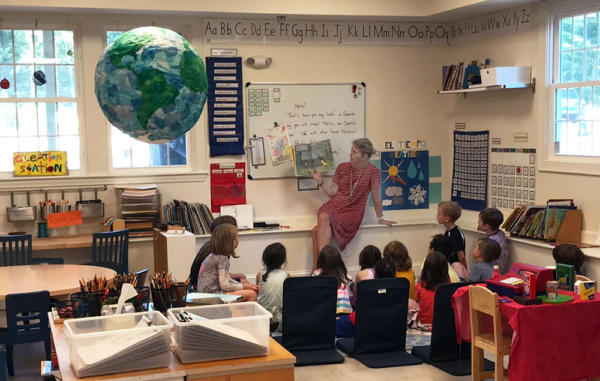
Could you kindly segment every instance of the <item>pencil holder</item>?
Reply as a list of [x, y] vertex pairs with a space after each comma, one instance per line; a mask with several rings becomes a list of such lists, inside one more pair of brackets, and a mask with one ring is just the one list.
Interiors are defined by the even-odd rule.
[[153, 305], [155, 310], [162, 312], [166, 312], [171, 306], [170, 304], [169, 289], [163, 288], [155, 288], [151, 285], [150, 287], [151, 291]]
[[138, 295], [126, 301], [132, 303], [135, 309], [135, 312], [141, 312], [148, 311], [148, 306], [150, 298], [150, 288], [146, 286], [142, 287], [136, 287], [136, 292], [137, 290]]
[[102, 290], [97, 292], [82, 292], [71, 294], [70, 298], [73, 309], [73, 314], [75, 318], [87, 317], [92, 316], [100, 316], [101, 312], [103, 294]]
[[187, 290], [188, 286], [186, 282], [179, 282], [170, 286], [169, 290], [170, 296], [170, 302], [172, 307], [186, 307], [186, 302]]

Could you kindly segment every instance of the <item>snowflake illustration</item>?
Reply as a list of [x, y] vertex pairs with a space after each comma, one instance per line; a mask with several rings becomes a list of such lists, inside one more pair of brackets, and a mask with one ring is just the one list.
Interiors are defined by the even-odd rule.
[[427, 190], [423, 189], [420, 184], [413, 186], [409, 189], [409, 193], [408, 200], [415, 206], [417, 206], [423, 203], [425, 203], [425, 198], [427, 194]]

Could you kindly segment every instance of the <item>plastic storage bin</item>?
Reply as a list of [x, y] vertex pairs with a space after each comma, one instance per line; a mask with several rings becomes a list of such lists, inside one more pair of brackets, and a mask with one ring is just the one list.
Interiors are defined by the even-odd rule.
[[[187, 363], [267, 355], [269, 351], [269, 322], [272, 315], [256, 302], [247, 302], [222, 305], [214, 305], [168, 309], [169, 320], [174, 324], [175, 351], [182, 363]], [[185, 316], [199, 316], [202, 320], [198, 320], [182, 322], [180, 320], [184, 315], [184, 311], [190, 314]]]
[[82, 377], [162, 367], [168, 367], [170, 362], [170, 331], [173, 326], [163, 315], [156, 311], [138, 313], [66, 320], [64, 324], [71, 363], [77, 376]]

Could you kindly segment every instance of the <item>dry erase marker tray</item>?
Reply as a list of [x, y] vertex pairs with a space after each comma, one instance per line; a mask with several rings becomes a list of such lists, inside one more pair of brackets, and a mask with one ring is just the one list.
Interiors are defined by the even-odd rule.
[[82, 377], [162, 367], [168, 367], [170, 362], [170, 331], [173, 326], [162, 314], [156, 311], [65, 320], [64, 324], [71, 362], [74, 370], [78, 377]]
[[267, 355], [269, 351], [269, 322], [272, 315], [256, 302], [246, 302], [220, 305], [174, 308], [168, 310], [169, 320], [175, 325], [175, 351], [182, 363], [187, 363]]

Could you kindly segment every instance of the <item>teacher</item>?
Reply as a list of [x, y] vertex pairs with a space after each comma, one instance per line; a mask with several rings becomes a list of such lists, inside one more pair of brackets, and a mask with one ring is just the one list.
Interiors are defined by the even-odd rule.
[[318, 185], [330, 199], [318, 210], [318, 224], [312, 229], [313, 251], [313, 262], [312, 269], [315, 270], [318, 256], [323, 247], [329, 244], [333, 235], [341, 250], [353, 239], [362, 221], [367, 200], [370, 191], [376, 213], [378, 223], [390, 226], [396, 223], [383, 218], [380, 190], [380, 171], [368, 160], [375, 152], [370, 140], [366, 138], [353, 140], [350, 155], [350, 162], [340, 163], [336, 169], [332, 182], [328, 184], [324, 183], [320, 173], [316, 169], [311, 172]]

